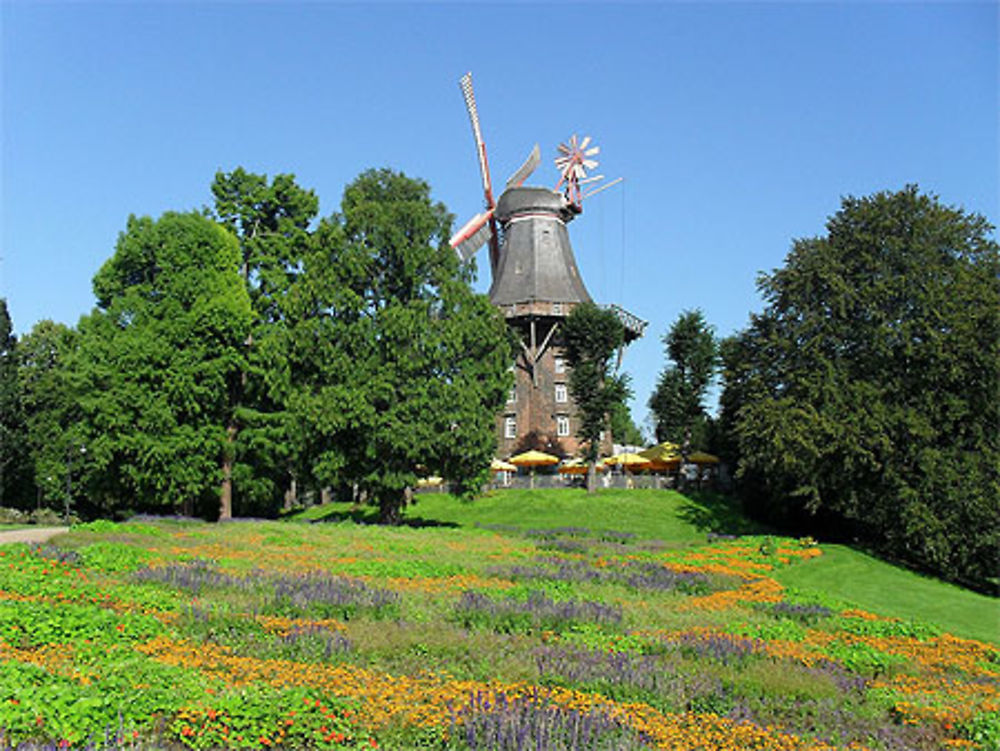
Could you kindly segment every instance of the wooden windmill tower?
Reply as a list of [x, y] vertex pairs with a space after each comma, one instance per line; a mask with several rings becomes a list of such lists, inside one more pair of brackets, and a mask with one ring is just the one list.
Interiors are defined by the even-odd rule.
[[[502, 312], [508, 325], [515, 331], [521, 346], [514, 365], [515, 385], [497, 422], [499, 454], [508, 458], [530, 433], [544, 443], [561, 445], [569, 455], [578, 452], [576, 409], [568, 390], [569, 375], [561, 340], [561, 322], [578, 303], [593, 302], [578, 271], [566, 225], [582, 212], [583, 199], [619, 181], [596, 186], [603, 176], [587, 177], [587, 171], [596, 168], [599, 149], [588, 136], [579, 141], [574, 134], [566, 144], [560, 144], [556, 163], [560, 176], [554, 188], [524, 186], [525, 181], [541, 162], [537, 144], [523, 165], [511, 176], [498, 200], [494, 199], [485, 145], [482, 137], [470, 73], [460, 80], [473, 132], [484, 190], [485, 210], [466, 223], [450, 240], [462, 260], [470, 259], [483, 245], [488, 245], [492, 281], [488, 297]], [[641, 336], [647, 323], [616, 305], [608, 306], [625, 324], [626, 344]]]

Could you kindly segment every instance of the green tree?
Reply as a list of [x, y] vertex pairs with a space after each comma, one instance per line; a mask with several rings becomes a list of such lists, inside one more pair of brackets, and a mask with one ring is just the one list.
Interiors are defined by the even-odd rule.
[[251, 323], [250, 303], [239, 272], [239, 248], [236, 239], [220, 225], [201, 215], [168, 213], [158, 219], [130, 217], [114, 253], [93, 278], [98, 310], [80, 320], [79, 342], [71, 369], [83, 414], [78, 438], [87, 448], [85, 482], [90, 496], [107, 512], [126, 503], [141, 508], [214, 514], [221, 510], [222, 482], [232, 455], [227, 429], [233, 422], [234, 400], [245, 365], [244, 346]]
[[21, 506], [28, 491], [26, 470], [28, 458], [25, 448], [26, 433], [17, 365], [17, 341], [7, 307], [6, 299], [0, 298], [0, 506]]
[[322, 222], [314, 235], [314, 247], [290, 301], [290, 369], [295, 387], [291, 404], [297, 423], [297, 452], [315, 483], [352, 488], [378, 507], [383, 523], [396, 523], [421, 472], [440, 475], [463, 491], [477, 489], [486, 482], [489, 462], [495, 450], [495, 418], [511, 385], [508, 367], [513, 358], [505, 324], [486, 298], [470, 290], [470, 268], [461, 266], [447, 242], [452, 219], [441, 204], [431, 202], [429, 185], [390, 170], [366, 171], [345, 189], [340, 213]]
[[634, 421], [627, 402], [623, 400], [613, 407], [610, 414], [610, 423], [612, 435], [616, 442], [632, 446], [639, 446], [644, 444], [644, 439], [641, 431]]
[[239, 168], [229, 173], [217, 172], [211, 188], [215, 199], [214, 216], [240, 240], [240, 272], [252, 305], [253, 321], [246, 343], [246, 364], [238, 384], [229, 435], [234, 465], [224, 471], [222, 517], [229, 516], [234, 506], [243, 514], [267, 514], [273, 512], [284, 488], [295, 487], [287, 405], [290, 390], [285, 313], [288, 297], [300, 274], [309, 246], [309, 226], [318, 213], [318, 199], [313, 191], [300, 188], [292, 175], [280, 174], [271, 179]]
[[707, 390], [715, 374], [718, 362], [718, 348], [713, 329], [705, 320], [700, 310], [682, 312], [663, 339], [666, 354], [671, 362], [661, 373], [648, 404], [654, 418], [657, 441], [671, 441], [680, 445], [707, 449], [709, 419], [704, 404]]
[[827, 235], [795, 241], [784, 267], [759, 280], [767, 308], [726, 349], [726, 384], [722, 401], [725, 421], [738, 449], [742, 490], [749, 506], [780, 520], [805, 522], [818, 513], [828, 528], [830, 520], [841, 520], [884, 552], [949, 578], [986, 584], [1000, 569], [1000, 451], [997, 428], [1000, 418], [1000, 254], [985, 218], [946, 206], [911, 185], [902, 191], [844, 200], [840, 211], [827, 222]]
[[589, 302], [575, 306], [563, 324], [563, 342], [565, 346], [567, 362], [570, 368], [569, 390], [577, 406], [579, 417], [578, 437], [584, 445], [584, 457], [589, 463], [587, 483], [588, 493], [596, 489], [596, 462], [600, 448], [600, 434], [609, 427], [609, 418], [629, 396], [628, 377], [624, 374], [613, 374], [612, 358], [624, 341], [624, 325], [613, 312], [601, 309]]
[[20, 340], [18, 348], [18, 373], [26, 430], [25, 443], [29, 457], [28, 462], [39, 503], [54, 509], [61, 507], [64, 496], [66, 479], [70, 468], [67, 464], [68, 453], [72, 448], [70, 442], [82, 418], [70, 374], [70, 363], [78, 341], [75, 330], [50, 320], [44, 320], [35, 324], [31, 331]]

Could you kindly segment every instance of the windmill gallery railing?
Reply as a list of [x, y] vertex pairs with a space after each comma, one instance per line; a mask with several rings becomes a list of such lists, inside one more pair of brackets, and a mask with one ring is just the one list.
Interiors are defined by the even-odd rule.
[[630, 338], [640, 338], [649, 322], [643, 320], [616, 304], [602, 304], [601, 308], [612, 312], [617, 316], [624, 326]]

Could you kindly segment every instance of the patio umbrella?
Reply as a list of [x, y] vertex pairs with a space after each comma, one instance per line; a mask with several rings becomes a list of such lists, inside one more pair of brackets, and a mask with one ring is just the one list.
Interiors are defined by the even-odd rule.
[[511, 457], [509, 461], [512, 464], [531, 468], [530, 481], [530, 488], [534, 488], [534, 467], [539, 466], [550, 466], [560, 463], [558, 457], [535, 450], [531, 450]]
[[672, 458], [663, 460], [659, 459], [652, 459], [647, 469], [656, 472], [671, 472], [675, 471], [679, 468], [681, 460], [680, 455]]
[[639, 456], [646, 458], [654, 462], [660, 462], [669, 463], [680, 460], [680, 446], [671, 442], [664, 442], [638, 452]]
[[604, 459], [604, 465], [620, 465], [631, 471], [648, 467], [652, 460], [635, 453], [624, 453], [613, 456]]
[[[558, 468], [558, 472], [564, 474], [586, 474], [588, 470], [588, 463], [581, 458], [576, 458], [565, 462]], [[596, 465], [597, 470], [601, 471], [607, 469], [601, 462]]]
[[505, 471], [512, 472], [517, 471], [517, 467], [513, 464], [495, 458], [491, 461], [490, 470], [494, 472]]
[[689, 454], [687, 458], [689, 462], [701, 465], [706, 464], [717, 464], [721, 461], [717, 456], [698, 451]]

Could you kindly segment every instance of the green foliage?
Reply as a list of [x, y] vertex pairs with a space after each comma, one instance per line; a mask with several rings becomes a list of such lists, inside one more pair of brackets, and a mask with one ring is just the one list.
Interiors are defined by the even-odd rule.
[[722, 400], [723, 424], [738, 455], [741, 491], [749, 508], [771, 519], [862, 536], [882, 551], [945, 577], [974, 582], [985, 589], [1000, 568], [1000, 439], [996, 427], [1000, 422], [1000, 254], [985, 218], [945, 206], [911, 186], [899, 192], [845, 199], [841, 209], [828, 223], [826, 236], [795, 241], [784, 267], [759, 280], [767, 306], [747, 330], [723, 347], [726, 385]]
[[512, 358], [506, 327], [486, 298], [471, 291], [468, 275], [447, 243], [451, 219], [441, 204], [432, 203], [428, 184], [388, 170], [362, 173], [344, 192], [342, 213], [322, 222], [314, 237], [315, 251], [307, 258], [292, 309], [290, 365], [293, 381], [292, 408], [303, 472], [320, 484], [353, 487], [379, 507], [382, 521], [398, 522], [408, 489], [416, 485], [419, 471], [440, 475], [461, 489], [477, 489], [485, 483], [488, 464], [495, 448], [494, 415], [504, 402], [510, 384], [507, 369]]
[[49, 507], [63, 509], [66, 479], [70, 469], [67, 463], [69, 452], [79, 445], [80, 406], [73, 385], [70, 363], [78, 342], [76, 332], [64, 325], [44, 320], [37, 323], [28, 334], [21, 339], [18, 349], [18, 374], [26, 428], [26, 444], [29, 460], [26, 464], [32, 472], [38, 500]]
[[250, 686], [243, 688], [230, 690], [201, 705], [182, 709], [168, 727], [167, 736], [195, 750], [223, 748], [240, 749], [258, 749], [272, 745], [287, 748], [332, 749], [371, 749], [370, 737], [359, 729], [352, 704], [341, 699], [332, 699], [304, 689], [279, 690], [260, 686]]
[[151, 556], [148, 552], [130, 545], [112, 542], [100, 541], [80, 548], [78, 552], [84, 564], [90, 568], [106, 572], [136, 571], [149, 563]]
[[296, 185], [293, 175], [280, 174], [271, 179], [238, 168], [230, 173], [217, 173], [212, 185], [215, 217], [240, 240], [240, 273], [251, 302], [253, 318], [240, 379], [233, 384], [234, 412], [229, 426], [233, 464], [230, 470], [233, 513], [245, 516], [273, 515], [295, 471], [288, 408], [290, 377], [288, 365], [286, 311], [310, 245], [309, 226], [318, 213], [318, 196]]
[[673, 364], [663, 370], [648, 403], [654, 418], [657, 441], [669, 441], [682, 445], [688, 443], [691, 448], [708, 448], [708, 419], [704, 405], [706, 392], [714, 376], [718, 360], [718, 348], [713, 329], [705, 320], [700, 309], [681, 313], [663, 339], [667, 356]]
[[962, 727], [964, 737], [978, 745], [982, 749], [995, 749], [1000, 748], [1000, 712], [983, 712], [976, 715]]
[[[600, 435], [608, 426], [608, 419], [630, 395], [627, 376], [612, 374], [611, 361], [616, 351], [624, 342], [624, 326], [613, 312], [601, 309], [591, 303], [576, 305], [563, 323], [563, 340], [570, 369], [569, 390], [578, 408], [579, 424], [577, 435], [584, 447], [584, 458], [593, 463], [597, 459], [600, 449]], [[592, 470], [588, 475], [588, 490], [593, 491], [595, 486]]]
[[753, 639], [778, 640], [800, 642], [806, 637], [806, 628], [793, 620], [782, 618], [781, 620], [752, 623], [740, 623], [729, 626], [726, 631], [732, 634]]
[[86, 466], [81, 468], [90, 498], [105, 512], [129, 503], [143, 509], [210, 513], [217, 508], [222, 468], [227, 452], [227, 428], [235, 408], [231, 396], [244, 364], [243, 349], [251, 318], [249, 300], [238, 273], [239, 251], [236, 240], [219, 225], [199, 215], [167, 213], [158, 220], [131, 217], [112, 257], [103, 265], [93, 282], [100, 309], [81, 320], [73, 367], [82, 412], [79, 441], [87, 446]]
[[620, 443], [632, 446], [641, 446], [647, 444], [641, 431], [634, 421], [628, 405], [626, 401], [621, 401], [613, 406], [610, 415], [610, 424], [612, 435], [616, 443]]
[[5, 298], [0, 298], [0, 506], [10, 505], [24, 507], [30, 499], [30, 476], [26, 470], [28, 466], [27, 433], [17, 358], [17, 343]]
[[892, 672], [907, 661], [904, 657], [887, 653], [863, 642], [855, 642], [847, 644], [840, 642], [834, 642], [826, 648], [826, 654], [852, 672], [875, 678]]

